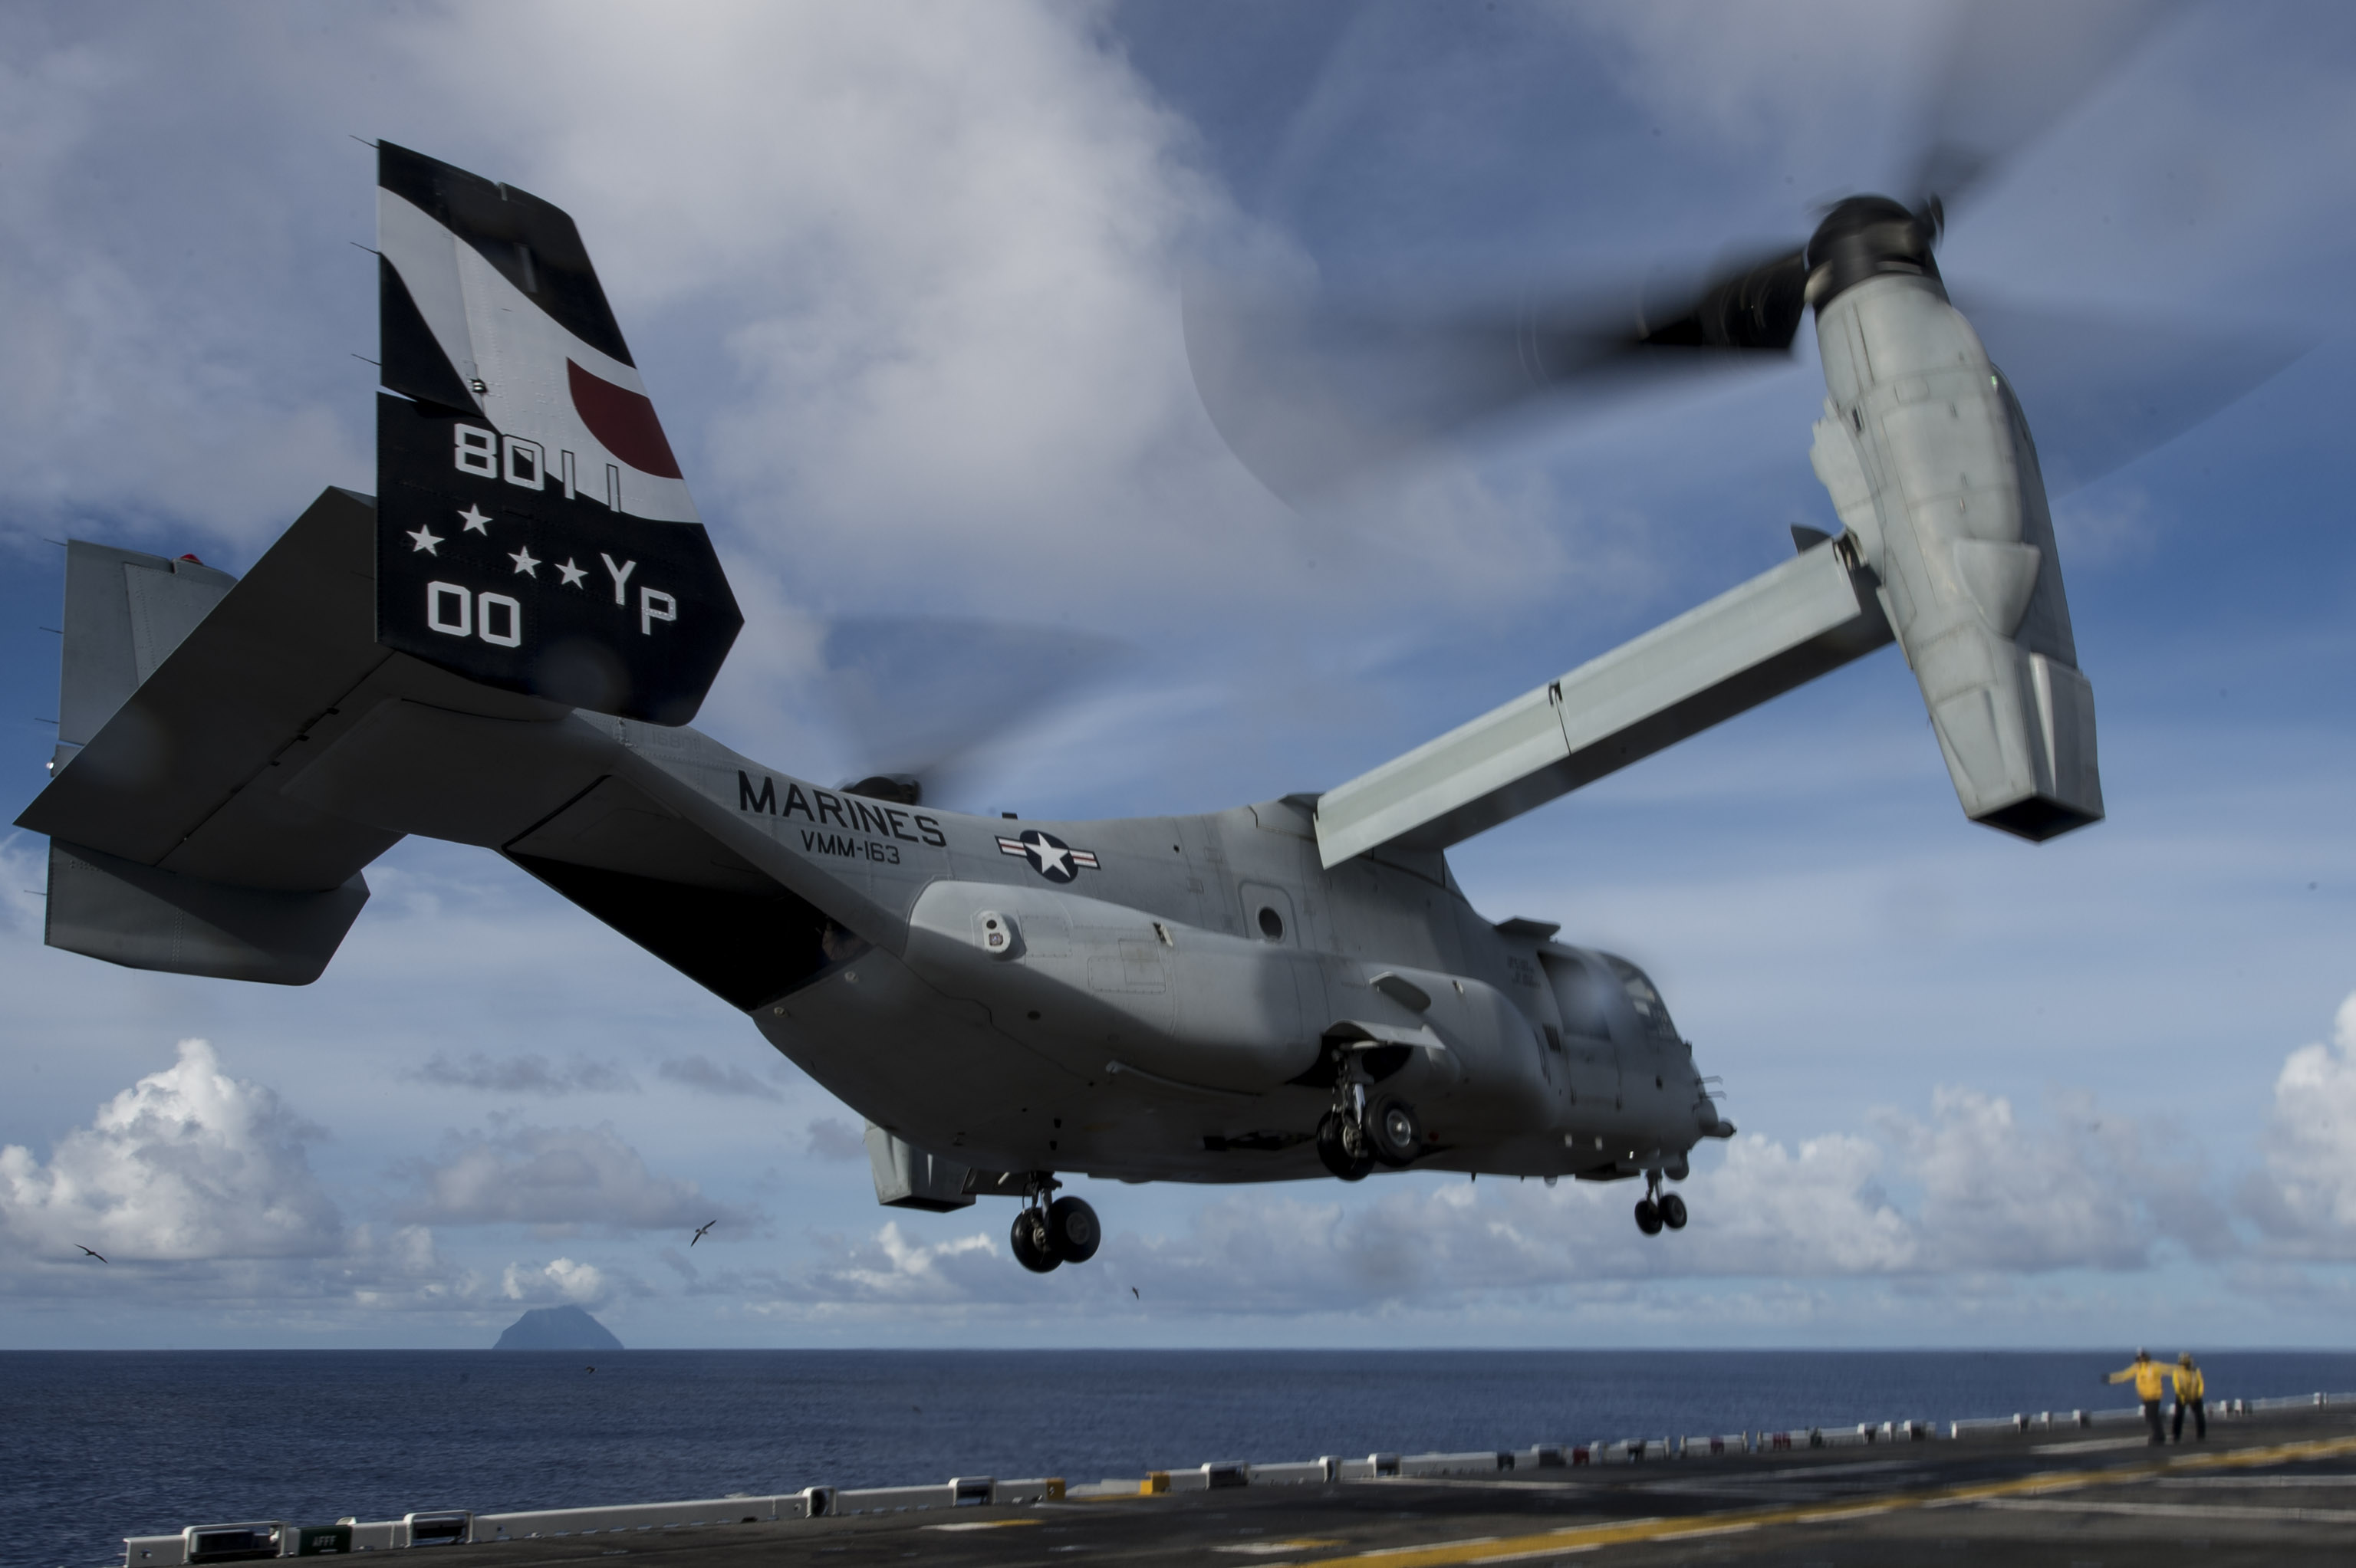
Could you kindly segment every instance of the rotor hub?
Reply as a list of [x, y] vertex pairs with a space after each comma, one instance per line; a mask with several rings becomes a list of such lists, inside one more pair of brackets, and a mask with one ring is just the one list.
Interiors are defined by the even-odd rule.
[[1934, 209], [1918, 213], [1886, 197], [1860, 196], [1843, 199], [1830, 210], [1808, 241], [1804, 254], [1807, 270], [1806, 298], [1819, 312], [1837, 295], [1870, 277], [1896, 273], [1940, 279], [1933, 251], [1939, 229]]

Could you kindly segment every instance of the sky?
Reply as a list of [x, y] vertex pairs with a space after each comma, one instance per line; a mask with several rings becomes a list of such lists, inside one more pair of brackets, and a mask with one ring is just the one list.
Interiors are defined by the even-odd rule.
[[[1383, 1178], [1211, 1190], [1076, 1181], [1108, 1234], [1094, 1264], [1033, 1277], [1010, 1259], [1003, 1200], [937, 1217], [874, 1205], [861, 1124], [723, 1004], [490, 855], [412, 839], [369, 869], [374, 896], [324, 977], [298, 990], [125, 971], [41, 945], [42, 840], [0, 835], [0, 1347], [485, 1346], [526, 1307], [579, 1302], [633, 1346], [2346, 1346], [2356, 1314], [2356, 544], [2344, 478], [2356, 385], [2341, 301], [2356, 251], [2356, 14], [2321, 2], [2187, 8], [1954, 213], [1940, 261], [1957, 294], [2091, 325], [2091, 337], [2016, 337], [2026, 412], [2058, 452], [2067, 377], [2103, 373], [2104, 333], [2160, 391], [2199, 379], [2201, 358], [2131, 356], [2174, 333], [2305, 350], [2264, 386], [2055, 507], [2082, 665], [2097, 694], [2107, 822], [2034, 847], [1964, 820], [1903, 663], [1886, 651], [1454, 850], [1451, 863], [1483, 914], [1546, 919], [1649, 970], [1741, 1132], [1697, 1153], [1684, 1233], [1639, 1236], [1628, 1187]], [[877, 692], [829, 674], [828, 627], [893, 613], [972, 617], [1117, 641], [1129, 652], [985, 761], [959, 805], [1066, 818], [1216, 809], [1336, 784], [1775, 564], [1794, 523], [1837, 527], [1805, 457], [1823, 384], [1807, 333], [1789, 365], [1486, 430], [1298, 510], [1271, 496], [1219, 441], [1185, 364], [1180, 287], [1201, 269], [1260, 269], [1408, 300], [1593, 282], [1803, 235], [1825, 201], [1903, 178], [1950, 13], [1934, 5], [0, 5], [0, 766], [21, 805], [42, 785], [55, 715], [62, 538], [88, 538], [245, 570], [323, 485], [372, 488], [373, 138], [388, 138], [550, 198], [577, 219], [748, 617], [699, 728], [805, 778], [863, 772]]]

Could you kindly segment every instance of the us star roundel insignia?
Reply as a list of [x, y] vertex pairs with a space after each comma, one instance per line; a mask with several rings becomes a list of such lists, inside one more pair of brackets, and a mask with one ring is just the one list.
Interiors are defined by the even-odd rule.
[[1036, 829], [1025, 829], [1016, 837], [999, 837], [997, 840], [1002, 854], [1027, 858], [1035, 870], [1051, 882], [1068, 883], [1076, 880], [1079, 869], [1100, 869], [1098, 859], [1093, 852], [1074, 848], [1052, 835]]

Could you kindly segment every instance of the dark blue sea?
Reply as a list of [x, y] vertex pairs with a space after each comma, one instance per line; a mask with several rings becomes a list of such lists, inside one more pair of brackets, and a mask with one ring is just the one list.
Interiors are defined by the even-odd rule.
[[[13, 1568], [83, 1568], [121, 1559], [121, 1537], [256, 1517], [312, 1524], [456, 1506], [482, 1511], [945, 1480], [952, 1475], [1061, 1476], [1076, 1482], [1222, 1460], [1277, 1461], [1387, 1450], [1410, 1452], [2119, 1406], [2123, 1391], [2096, 1386], [2117, 1352], [1208, 1351], [637, 1351], [616, 1352], [334, 1351], [0, 1353], [0, 1561]], [[2356, 1390], [2356, 1353], [2221, 1352], [2204, 1359], [2212, 1400]]]

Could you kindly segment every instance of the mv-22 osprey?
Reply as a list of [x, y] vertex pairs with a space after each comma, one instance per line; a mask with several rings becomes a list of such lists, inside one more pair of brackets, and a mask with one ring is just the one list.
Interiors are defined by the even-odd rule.
[[289, 985], [318, 976], [369, 896], [362, 868], [411, 833], [491, 848], [744, 1012], [769, 1042], [863, 1115], [881, 1201], [944, 1211], [996, 1193], [1021, 1199], [1012, 1251], [1040, 1273], [1095, 1253], [1099, 1222], [1057, 1177], [1249, 1183], [1398, 1168], [1644, 1181], [1634, 1216], [1647, 1234], [1687, 1222], [1675, 1192], [1697, 1140], [1732, 1136], [1655, 987], [1624, 958], [1556, 941], [1554, 924], [1478, 915], [1449, 870], [1447, 848], [1893, 641], [1905, 651], [1967, 815], [2034, 840], [2101, 818], [2091, 688], [2077, 667], [2043, 484], [2019, 405], [1941, 285], [1929, 217], [1874, 197], [1836, 206], [1802, 251], [1713, 283], [1644, 342], [1665, 349], [1786, 346], [1812, 305], [1829, 392], [1813, 453], [1846, 531], [1662, 626], [1346, 784], [1203, 816], [1073, 822], [980, 817], [935, 808], [902, 776], [828, 786], [754, 760], [688, 727], [741, 625], [740, 613], [573, 220], [538, 197], [388, 144], [379, 149], [381, 359], [376, 497], [327, 489], [240, 581], [199, 564], [74, 541], [69, 554], [60, 738], [51, 781], [18, 821], [50, 837], [47, 941], [129, 966]]

